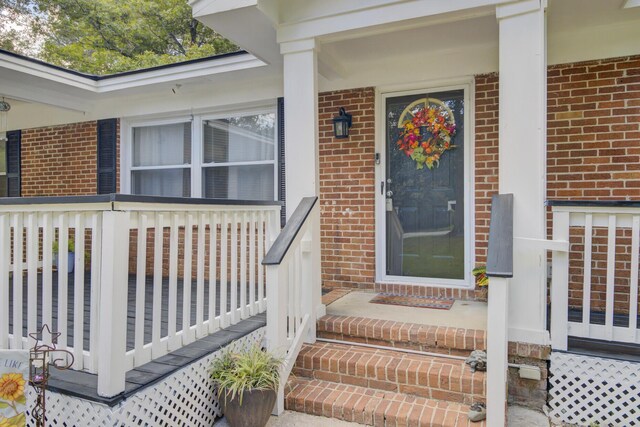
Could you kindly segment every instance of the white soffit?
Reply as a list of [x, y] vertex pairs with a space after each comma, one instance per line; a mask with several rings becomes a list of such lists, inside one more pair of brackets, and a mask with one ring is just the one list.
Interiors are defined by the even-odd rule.
[[629, 8], [640, 7], [640, 0], [625, 0], [622, 7], [625, 8]]
[[279, 66], [282, 60], [276, 38], [276, 24], [273, 20], [274, 11], [272, 6], [270, 10], [262, 10], [258, 4], [257, 0], [198, 0], [192, 3], [193, 16], [205, 25], [211, 28], [269, 65]]
[[168, 83], [200, 78], [230, 72], [265, 66], [267, 64], [248, 53], [236, 54], [194, 62], [186, 64], [139, 71], [99, 78], [68, 71], [9, 54], [0, 53], [0, 76], [4, 74], [3, 69], [9, 73], [17, 72], [29, 77], [40, 79], [45, 82], [51, 82], [64, 85], [68, 87], [92, 93], [104, 93], [162, 83]]

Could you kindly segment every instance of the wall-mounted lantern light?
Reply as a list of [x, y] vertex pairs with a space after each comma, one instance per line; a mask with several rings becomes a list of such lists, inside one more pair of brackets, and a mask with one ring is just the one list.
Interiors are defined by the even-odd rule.
[[334, 132], [335, 138], [343, 139], [349, 137], [349, 129], [352, 125], [352, 115], [347, 113], [342, 106], [339, 110], [339, 114], [333, 118]]

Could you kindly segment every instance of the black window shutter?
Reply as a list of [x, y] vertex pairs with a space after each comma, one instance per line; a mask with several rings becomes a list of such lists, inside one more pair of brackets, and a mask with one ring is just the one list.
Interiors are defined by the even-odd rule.
[[279, 176], [278, 200], [284, 203], [281, 209], [281, 227], [284, 227], [286, 223], [286, 195], [285, 172], [285, 125], [284, 102], [284, 98], [280, 97], [277, 101], [277, 111], [278, 133], [278, 166]]
[[7, 142], [6, 147], [7, 169], [7, 197], [21, 197], [21, 130], [15, 130], [6, 132]]
[[117, 119], [106, 119], [97, 121], [97, 194], [103, 194], [116, 193], [116, 154], [117, 132]]

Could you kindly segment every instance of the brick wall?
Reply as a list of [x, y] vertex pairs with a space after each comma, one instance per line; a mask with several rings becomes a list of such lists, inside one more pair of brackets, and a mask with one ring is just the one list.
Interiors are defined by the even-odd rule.
[[[640, 56], [604, 60], [550, 67], [548, 75], [549, 86], [548, 103], [548, 195], [550, 199], [640, 200]], [[594, 228], [592, 251], [592, 279], [591, 306], [597, 310], [604, 309], [606, 298], [606, 278], [607, 258], [606, 229]], [[629, 313], [630, 243], [629, 231], [618, 230], [614, 305], [616, 313]], [[570, 275], [569, 291], [570, 307], [582, 307], [584, 228], [571, 229]]]
[[[636, 56], [553, 66], [548, 71], [547, 199], [598, 200], [640, 200], [640, 57]], [[476, 76], [476, 156], [475, 163], [476, 185], [476, 263], [486, 263], [486, 253], [491, 195], [498, 192], [498, 76], [493, 74]], [[509, 401], [541, 408], [546, 399], [547, 353], [546, 347], [538, 354], [532, 354], [523, 343], [510, 343], [509, 362], [538, 365], [543, 373], [541, 381], [519, 379], [516, 369], [511, 368], [509, 374]], [[606, 230], [594, 227], [593, 246], [591, 305], [595, 309], [603, 309], [606, 298]], [[619, 248], [616, 258], [615, 312], [628, 314], [629, 300], [630, 238], [628, 231], [616, 233]], [[582, 307], [584, 228], [571, 228], [570, 277], [570, 306]], [[548, 234], [551, 235], [551, 219], [548, 215]]]
[[508, 402], [520, 405], [525, 406], [539, 410], [543, 410], [547, 402], [548, 364], [552, 347], [519, 342], [508, 342], [508, 362], [513, 364], [535, 366], [539, 368], [541, 373], [541, 377], [540, 381], [520, 378], [519, 369], [514, 367], [509, 367], [508, 372]]
[[[548, 110], [547, 199], [640, 200], [640, 56], [552, 66], [548, 71]], [[491, 195], [498, 191], [498, 78], [496, 74], [476, 76], [476, 154], [475, 163], [476, 185], [476, 256], [478, 265], [486, 262], [486, 249]]]
[[[549, 86], [548, 101], [548, 199], [640, 200], [640, 57], [628, 57], [550, 67], [548, 75]], [[606, 279], [607, 257], [606, 230], [594, 228], [592, 251], [592, 281], [591, 304], [594, 310], [603, 310], [606, 299]], [[630, 241], [629, 230], [619, 230], [617, 242], [615, 292], [615, 313], [629, 313]], [[582, 307], [583, 256], [582, 258], [584, 228], [573, 228], [571, 232], [570, 275], [570, 307]]]
[[640, 199], [640, 56], [555, 66], [548, 70], [548, 178], [549, 184], [547, 194], [550, 199]]
[[[23, 197], [41, 196], [90, 195], [97, 193], [97, 123], [93, 121], [83, 122], [49, 127], [26, 129], [22, 131], [22, 146], [21, 189]], [[119, 137], [117, 154], [119, 158]], [[117, 181], [119, 186], [119, 165]]]
[[[375, 93], [373, 88], [357, 89], [319, 94], [320, 200], [321, 204], [322, 281], [325, 286], [343, 286], [363, 288], [373, 288], [375, 271], [375, 230], [374, 205], [375, 115], [374, 111]], [[338, 113], [339, 107], [344, 107], [348, 113], [353, 114], [353, 126], [348, 139], [334, 139], [332, 118]]]
[[473, 162], [475, 170], [475, 226], [476, 242], [475, 251], [477, 264], [486, 264], [490, 216], [490, 207], [492, 195], [498, 192], [498, 124], [499, 118], [498, 103], [499, 91], [497, 74], [475, 76], [475, 150]]

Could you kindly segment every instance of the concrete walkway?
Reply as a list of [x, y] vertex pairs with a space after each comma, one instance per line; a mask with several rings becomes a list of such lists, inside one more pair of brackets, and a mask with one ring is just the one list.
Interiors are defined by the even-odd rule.
[[[360, 426], [360, 424], [347, 422], [299, 413], [291, 411], [285, 411], [280, 417], [272, 417], [266, 427], [324, 427], [328, 426], [335, 427], [353, 427]], [[549, 422], [546, 416], [540, 412], [518, 406], [509, 406], [509, 420], [508, 427], [549, 427]], [[223, 418], [214, 425], [217, 427], [228, 427], [227, 420]]]

